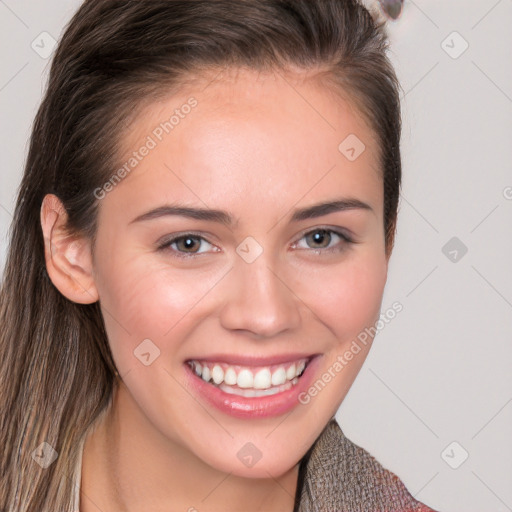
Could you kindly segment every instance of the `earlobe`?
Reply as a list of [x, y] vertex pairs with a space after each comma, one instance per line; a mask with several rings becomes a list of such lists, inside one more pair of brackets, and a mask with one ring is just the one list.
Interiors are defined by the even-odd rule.
[[41, 208], [41, 224], [44, 240], [46, 269], [51, 280], [57, 289], [67, 298], [75, 303], [90, 304], [96, 302], [99, 297], [94, 281], [92, 270], [92, 258], [90, 241], [85, 237], [68, 233], [66, 229], [67, 223], [67, 213], [61, 201], [53, 194], [47, 194], [43, 200]]

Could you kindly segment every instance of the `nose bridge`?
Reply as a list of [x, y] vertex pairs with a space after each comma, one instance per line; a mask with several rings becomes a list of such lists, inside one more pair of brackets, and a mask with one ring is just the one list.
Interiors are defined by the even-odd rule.
[[[274, 258], [270, 251], [262, 250], [255, 257], [254, 248], [250, 246], [240, 245], [237, 251], [238, 255], [235, 259], [230, 278], [231, 293], [228, 294], [228, 300], [223, 310], [222, 321], [225, 328], [248, 330], [260, 335], [271, 336], [288, 329], [296, 328], [300, 320], [297, 300], [292, 291], [286, 284], [285, 278], [277, 265], [278, 258]], [[246, 256], [251, 253], [251, 257]]]

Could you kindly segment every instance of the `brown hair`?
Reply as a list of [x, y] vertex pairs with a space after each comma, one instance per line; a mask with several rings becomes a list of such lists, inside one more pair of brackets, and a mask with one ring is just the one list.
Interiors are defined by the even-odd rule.
[[[401, 178], [399, 85], [386, 53], [388, 43], [383, 21], [379, 21], [355, 0], [86, 0], [67, 26], [52, 61], [47, 89], [34, 121], [26, 165], [18, 196], [10, 234], [10, 243], [0, 297], [0, 509], [22, 512], [69, 510], [79, 447], [95, 419], [109, 406], [115, 384], [115, 369], [98, 302], [88, 305], [73, 303], [62, 296], [52, 283], [46, 271], [40, 209], [45, 194], [54, 193], [67, 208], [69, 233], [79, 233], [94, 238], [98, 203], [93, 191], [103, 185], [117, 167], [122, 138], [140, 106], [174, 90], [207, 69], [226, 68], [327, 70], [330, 80], [352, 98], [379, 141], [384, 193], [384, 228], [387, 256], [392, 252]], [[57, 459], [45, 470], [33, 461], [32, 452], [45, 441], [59, 453]]]

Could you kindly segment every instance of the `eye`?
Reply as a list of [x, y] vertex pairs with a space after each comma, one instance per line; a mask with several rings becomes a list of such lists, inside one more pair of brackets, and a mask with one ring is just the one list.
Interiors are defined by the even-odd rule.
[[158, 250], [172, 250], [174, 256], [184, 258], [191, 257], [208, 251], [208, 249], [201, 251], [199, 250], [202, 242], [212, 246], [205, 238], [194, 233], [185, 233], [187, 234], [179, 235], [167, 240], [158, 246]]
[[[347, 244], [354, 243], [346, 234], [341, 231], [327, 228], [318, 228], [303, 234], [299, 241], [305, 239], [308, 243], [308, 247], [302, 247], [298, 246], [298, 242], [292, 243], [292, 248], [311, 250], [318, 254], [323, 253], [340, 252], [345, 249]], [[171, 251], [173, 256], [179, 258], [192, 258], [209, 251], [208, 245], [212, 247], [216, 253], [219, 249], [209, 242], [203, 237], [195, 233], [186, 233], [167, 239], [158, 246], [158, 251]], [[312, 248], [309, 243], [313, 244]], [[332, 244], [333, 240], [336, 243]], [[204, 247], [205, 243], [208, 246]]]
[[[350, 243], [355, 243], [346, 234], [341, 231], [325, 228], [318, 228], [305, 233], [299, 241], [303, 239], [309, 242], [308, 245], [305, 249], [311, 249], [318, 253], [325, 252], [339, 252], [346, 248], [346, 245]], [[295, 243], [293, 248], [297, 247], [297, 243]], [[331, 244], [333, 241], [338, 243]], [[305, 247], [299, 247], [301, 250]], [[312, 248], [309, 243], [313, 244]]]

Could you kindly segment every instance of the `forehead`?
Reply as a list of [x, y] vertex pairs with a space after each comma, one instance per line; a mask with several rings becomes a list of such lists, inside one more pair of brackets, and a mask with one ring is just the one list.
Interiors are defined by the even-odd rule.
[[[155, 198], [165, 196], [170, 200], [178, 198], [219, 206], [230, 198], [241, 202], [249, 196], [263, 205], [274, 206], [281, 201], [294, 204], [307, 195], [313, 202], [317, 197], [363, 194], [379, 209], [382, 182], [378, 159], [378, 145], [375, 136], [352, 103], [308, 76], [277, 72], [264, 73], [251, 70], [237, 70], [209, 75], [189, 82], [177, 92], [147, 103], [123, 137], [120, 165], [127, 163], [131, 156], [150, 139], [156, 144], [119, 186], [117, 193], [130, 187], [140, 196], [143, 191]], [[195, 103], [193, 108], [183, 106]]]

